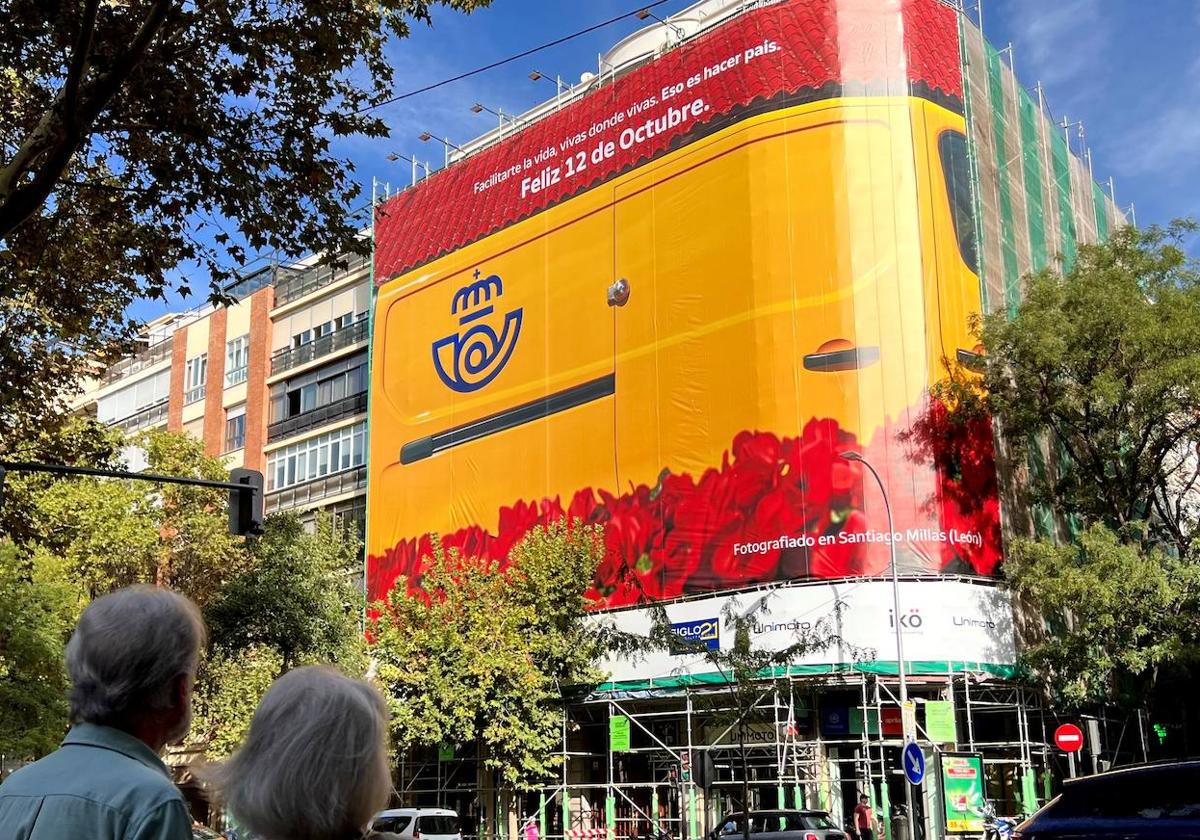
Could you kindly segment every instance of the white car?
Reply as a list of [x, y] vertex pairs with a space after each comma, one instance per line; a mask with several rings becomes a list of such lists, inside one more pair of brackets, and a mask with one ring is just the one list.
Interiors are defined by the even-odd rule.
[[372, 825], [372, 831], [392, 833], [406, 840], [462, 840], [461, 826], [458, 814], [453, 810], [437, 808], [399, 808], [386, 810], [376, 815]]

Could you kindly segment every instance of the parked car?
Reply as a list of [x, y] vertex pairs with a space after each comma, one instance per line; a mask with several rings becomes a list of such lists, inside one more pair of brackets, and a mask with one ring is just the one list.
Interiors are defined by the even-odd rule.
[[[750, 834], [757, 840], [846, 840], [846, 834], [830, 816], [828, 812], [817, 810], [784, 810], [750, 811]], [[722, 818], [717, 829], [711, 833], [710, 840], [732, 840], [744, 836], [743, 813], [737, 812]]]
[[1179, 763], [1142, 765], [1064, 782], [1063, 792], [1018, 827], [1013, 840], [1073, 840], [1086, 837], [1096, 840], [1157, 840], [1163, 838], [1200, 838], [1200, 760]]
[[461, 826], [458, 814], [453, 810], [437, 808], [400, 808], [386, 810], [376, 815], [372, 825], [374, 831], [394, 833], [407, 840], [462, 840]]

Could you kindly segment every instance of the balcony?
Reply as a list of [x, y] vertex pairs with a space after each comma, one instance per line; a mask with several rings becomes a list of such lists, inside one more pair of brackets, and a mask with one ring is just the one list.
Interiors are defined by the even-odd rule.
[[367, 392], [362, 392], [268, 425], [268, 443], [305, 432], [333, 422], [365, 412], [367, 408]]
[[370, 264], [370, 256], [351, 254], [338, 257], [339, 265], [319, 264], [306, 267], [277, 280], [275, 292], [275, 306], [279, 307], [317, 291], [342, 279]]
[[144, 349], [133, 355], [124, 358], [106, 369], [101, 378], [101, 382], [106, 385], [139, 372], [169, 358], [173, 348], [173, 340], [167, 339]]
[[185, 394], [183, 404], [188, 405], [204, 400], [206, 396], [206, 385], [202, 384], [186, 391]]
[[367, 479], [366, 466], [360, 466], [309, 482], [267, 494], [264, 501], [264, 511], [270, 513], [311, 503], [326, 498], [365, 488]]
[[148, 428], [166, 420], [168, 413], [168, 400], [163, 400], [124, 418], [110, 422], [109, 426], [129, 433]]
[[225, 375], [225, 387], [228, 388], [246, 382], [248, 377], [248, 366], [244, 366], [227, 371]]
[[276, 374], [293, 368], [334, 352], [357, 344], [368, 339], [368, 320], [364, 318], [346, 327], [336, 330], [298, 347], [287, 348], [276, 351], [271, 358], [271, 373]]

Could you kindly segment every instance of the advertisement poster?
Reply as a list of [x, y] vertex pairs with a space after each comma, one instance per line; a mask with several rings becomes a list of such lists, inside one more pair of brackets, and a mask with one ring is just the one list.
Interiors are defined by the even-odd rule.
[[[954, 363], [979, 359], [969, 323], [981, 308], [970, 201], [956, 12], [937, 0], [876, 4], [850, 0], [795, 0], [751, 8], [655, 59], [615, 75], [564, 106], [392, 198], [377, 210], [369, 431], [367, 586], [371, 602], [384, 598], [400, 579], [415, 589], [434, 545], [505, 564], [514, 545], [536, 526], [565, 521], [597, 527], [606, 550], [586, 597], [596, 611], [697, 597], [774, 582], [879, 577], [887, 571], [894, 545], [901, 575], [993, 577], [1001, 562], [1000, 520], [991, 423], [985, 416], [957, 425], [930, 392]], [[679, 634], [715, 644], [711, 624], [678, 626]], [[894, 524], [871, 472], [845, 454], [861, 456], [882, 476]], [[923, 617], [905, 614], [890, 619], [906, 627]]]
[[[720, 618], [728, 611], [743, 612], [761, 603], [757, 617], [750, 627], [750, 643], [755, 650], [780, 651], [796, 644], [800, 639], [830, 632], [839, 640], [823, 649], [815, 646], [789, 664], [797, 666], [851, 666], [895, 673], [896, 647], [891, 584], [880, 580], [782, 587], [752, 596], [714, 596], [665, 605], [664, 610], [674, 628], [699, 626], [712, 627], [711, 649], [729, 650], [734, 643], [733, 634]], [[901, 627], [910, 672], [944, 672], [951, 662], [970, 662], [977, 669], [1006, 674], [1016, 661], [1011, 594], [995, 586], [946, 580], [900, 582], [900, 592], [909, 620]], [[631, 687], [646, 687], [645, 682], [660, 685], [682, 677], [712, 673], [714, 667], [695, 645], [681, 649], [647, 651], [635, 658], [613, 657], [600, 664], [610, 680]], [[596, 619], [630, 634], [645, 635], [651, 631], [651, 610], [635, 609], [600, 615]], [[860, 733], [863, 727], [853, 728], [861, 709], [836, 709], [837, 721], [824, 717], [823, 726]], [[939, 723], [936, 703], [928, 703], [926, 721], [931, 736], [953, 730], [953, 709]], [[902, 712], [898, 706], [884, 706], [882, 719], [883, 735], [897, 735], [903, 732]], [[876, 732], [880, 720], [872, 709], [867, 724]]]
[[983, 809], [985, 802], [985, 780], [982, 755], [966, 753], [941, 753], [939, 762], [947, 833], [980, 835], [984, 829]]

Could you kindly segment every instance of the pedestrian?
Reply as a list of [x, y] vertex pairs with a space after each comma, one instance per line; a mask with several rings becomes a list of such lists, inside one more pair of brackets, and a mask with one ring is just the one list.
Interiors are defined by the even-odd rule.
[[262, 840], [358, 840], [365, 837], [394, 837], [368, 833], [373, 816], [387, 806], [392, 789], [386, 749], [386, 707], [380, 694], [367, 683], [349, 678], [329, 667], [311, 666], [295, 669], [276, 680], [258, 705], [243, 745], [226, 763], [210, 772], [210, 781], [231, 816], [253, 836]]
[[874, 840], [875, 836], [874, 829], [874, 816], [867, 794], [860, 794], [858, 804], [853, 812], [855, 833], [859, 840]]
[[72, 685], [69, 697], [71, 728], [57, 751], [16, 772], [0, 788], [0, 840], [31, 840], [77, 838], [93, 840], [190, 840], [192, 821], [183, 798], [159, 755], [165, 746], [182, 740], [190, 727], [192, 690], [206, 628], [194, 603], [167, 589], [136, 585], [96, 599], [84, 611], [66, 649], [66, 665]]

